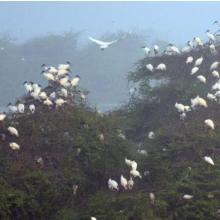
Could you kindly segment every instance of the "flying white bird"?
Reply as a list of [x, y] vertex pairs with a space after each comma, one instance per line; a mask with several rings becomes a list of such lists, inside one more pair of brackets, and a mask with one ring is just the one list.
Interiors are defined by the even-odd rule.
[[128, 187], [128, 182], [126, 178], [122, 175], [121, 174], [120, 181], [121, 185], [126, 191]]
[[118, 42], [118, 40], [114, 40], [109, 42], [105, 42], [103, 41], [97, 40], [91, 37], [87, 37], [90, 38], [88, 39], [95, 43], [99, 46], [101, 50], [103, 50], [107, 48], [113, 44], [117, 42]]
[[187, 57], [186, 64], [191, 64], [193, 62], [194, 58], [192, 56], [188, 56], [190, 57]]
[[205, 84], [206, 82], [206, 78], [202, 75], [198, 75], [197, 78], [199, 81]]
[[0, 113], [0, 122], [4, 121], [4, 120], [6, 117], [6, 113], [4, 112], [2, 113]]
[[153, 72], [154, 68], [152, 64], [147, 64], [146, 67], [150, 72]]
[[13, 150], [19, 150], [20, 149], [20, 145], [14, 142], [10, 142], [12, 143], [9, 143], [10, 148]]
[[191, 71], [191, 75], [192, 75], [199, 71], [199, 67], [195, 66], [196, 67], [193, 67]]
[[183, 195], [183, 199], [188, 200], [192, 199], [194, 196], [193, 195], [185, 194]]
[[207, 127], [211, 128], [213, 131], [215, 129], [215, 125], [213, 121], [211, 119], [207, 119], [203, 122], [205, 123]]
[[114, 189], [118, 191], [119, 189], [118, 184], [115, 180], [109, 179], [108, 182], [108, 188], [112, 190], [114, 190]]
[[18, 130], [15, 128], [11, 126], [10, 127], [9, 125], [8, 130], [10, 134], [15, 136], [18, 137], [19, 135]]
[[195, 60], [195, 66], [200, 66], [201, 65], [203, 61], [203, 57], [202, 56], [200, 57], [199, 58]]
[[156, 68], [157, 70], [166, 71], [166, 65], [164, 63], [160, 63]]

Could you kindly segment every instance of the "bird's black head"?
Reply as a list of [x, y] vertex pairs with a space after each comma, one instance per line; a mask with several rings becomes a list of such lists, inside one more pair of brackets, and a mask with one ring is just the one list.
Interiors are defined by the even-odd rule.
[[217, 24], [218, 22], [216, 19], [213, 23], [213, 24]]
[[208, 29], [207, 28], [206, 33], [211, 31]]
[[6, 105], [9, 106], [13, 104], [10, 102]]
[[45, 67], [46, 65], [47, 64], [42, 64], [41, 67]]
[[78, 78], [80, 78], [80, 76], [78, 75], [75, 76]]
[[28, 83], [29, 82], [25, 81], [24, 80], [23, 85]]

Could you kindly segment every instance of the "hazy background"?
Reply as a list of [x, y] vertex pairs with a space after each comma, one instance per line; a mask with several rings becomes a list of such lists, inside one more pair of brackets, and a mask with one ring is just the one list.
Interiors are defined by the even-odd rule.
[[[163, 46], [168, 42], [172, 42], [178, 45], [184, 45], [187, 40], [191, 39], [195, 36], [206, 38], [205, 32], [207, 29], [216, 30], [216, 28], [212, 23], [219, 18], [220, 2], [0, 2], [0, 38], [0, 52], [0, 106], [7, 105], [8, 101], [13, 101], [24, 92], [22, 84], [24, 80], [30, 80], [45, 83], [41, 75], [41, 64], [55, 65], [66, 62], [67, 60], [71, 61], [73, 65], [72, 69], [73, 75], [78, 74], [83, 78], [81, 85], [90, 91], [89, 98], [93, 104], [104, 110], [110, 109], [125, 102], [128, 97], [128, 85], [126, 79], [127, 73], [135, 67], [135, 63], [145, 55], [140, 46], [157, 43]], [[126, 34], [127, 37], [107, 50], [101, 51], [87, 39], [88, 35], [101, 39], [112, 40]]]

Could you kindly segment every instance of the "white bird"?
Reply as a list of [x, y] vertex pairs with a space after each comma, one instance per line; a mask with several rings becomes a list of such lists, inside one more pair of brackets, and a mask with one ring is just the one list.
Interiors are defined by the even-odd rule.
[[32, 83], [25, 81], [23, 84], [27, 92], [29, 93], [33, 90]]
[[213, 70], [211, 74], [212, 74], [213, 77], [218, 78], [219, 78], [219, 72], [217, 70]]
[[149, 197], [152, 205], [156, 204], [155, 203], [155, 194], [151, 192], [150, 194], [149, 192]]
[[64, 69], [65, 70], [69, 70], [71, 66], [71, 64], [68, 60], [66, 63], [67, 64], [59, 64], [58, 66], [58, 70]]
[[138, 153], [142, 155], [148, 156], [147, 155], [147, 151], [143, 149], [142, 150], [138, 149], [137, 152]]
[[207, 108], [208, 106], [206, 100], [198, 96], [193, 99], [191, 99], [191, 106], [194, 110], [196, 106], [201, 106]]
[[220, 79], [219, 81], [215, 83], [212, 87], [212, 90], [220, 90]]
[[103, 50], [107, 48], [113, 44], [117, 42], [118, 42], [118, 40], [114, 40], [109, 42], [105, 42], [103, 41], [97, 40], [91, 37], [87, 37], [90, 38], [88, 39], [95, 43], [99, 46], [101, 50]]
[[186, 64], [191, 64], [193, 62], [194, 58], [192, 56], [188, 56], [190, 57], [187, 57]]
[[14, 142], [10, 142], [12, 143], [9, 143], [10, 148], [13, 150], [19, 150], [20, 149], [20, 145]]
[[155, 133], [152, 131], [151, 130], [148, 134], [148, 138], [150, 139], [154, 139], [155, 137]]
[[160, 63], [156, 68], [157, 70], [166, 71], [166, 65], [164, 63]]
[[120, 181], [121, 185], [126, 191], [128, 187], [128, 182], [126, 178], [122, 175], [121, 174]]
[[199, 67], [195, 66], [196, 67], [193, 67], [191, 71], [191, 75], [192, 75], [199, 71]]
[[207, 96], [208, 99], [213, 101], [217, 101], [216, 96], [214, 94], [210, 93], [208, 93]]
[[66, 88], [61, 88], [60, 92], [60, 96], [67, 98], [68, 94], [68, 92]]
[[29, 107], [29, 111], [30, 109], [31, 113], [34, 113], [35, 111], [35, 105], [34, 104], [30, 104]]
[[47, 99], [43, 101], [43, 105], [44, 104], [48, 106], [52, 106], [53, 104], [53, 103], [48, 97]]
[[155, 55], [159, 53], [159, 46], [158, 45], [154, 45], [153, 47]]
[[142, 47], [145, 53], [145, 55], [149, 55], [151, 53], [151, 49], [146, 46]]
[[188, 46], [186, 46], [182, 48], [181, 51], [183, 53], [189, 53], [192, 49], [192, 47]]
[[200, 57], [199, 58], [195, 60], [195, 66], [200, 66], [201, 65], [203, 61], [203, 57], [202, 56]]
[[131, 167], [132, 165], [132, 160], [130, 160], [126, 158], [125, 159], [125, 163], [126, 165]]
[[215, 38], [214, 34], [210, 33], [210, 30], [207, 30], [206, 33], [210, 42], [215, 42], [216, 39]]
[[217, 51], [214, 44], [210, 44], [209, 46], [210, 52], [214, 55], [218, 54], [217, 53]]
[[61, 98], [59, 98], [55, 100], [55, 103], [57, 107], [60, 106], [61, 106], [65, 103], [67, 102], [67, 101]]
[[135, 169], [135, 171], [133, 168], [131, 171], [130, 169], [130, 173], [134, 178], [137, 177], [142, 178], [142, 176], [141, 176], [139, 171]]
[[17, 129], [11, 126], [10, 127], [9, 125], [8, 130], [10, 134], [15, 136], [18, 137], [19, 137], [19, 134]]
[[209, 164], [213, 166], [214, 166], [214, 162], [212, 158], [208, 156], [204, 156], [204, 160]]
[[192, 199], [194, 196], [193, 195], [185, 194], [183, 195], [183, 199], [188, 200]]
[[108, 188], [112, 190], [114, 190], [114, 189], [118, 191], [119, 189], [118, 184], [115, 180], [109, 179], [108, 182]]
[[60, 85], [64, 87], [68, 87], [70, 85], [69, 81], [69, 77], [67, 76], [65, 76], [59, 79], [59, 81]]
[[99, 134], [99, 139], [102, 143], [104, 140], [104, 134], [100, 133], [102, 134]]
[[97, 220], [97, 218], [95, 217], [90, 217], [90, 220]]
[[206, 78], [202, 75], [198, 75], [197, 78], [199, 81], [205, 84], [206, 82]]
[[58, 76], [59, 77], [63, 76], [68, 75], [69, 71], [68, 69], [58, 69], [57, 77]]
[[52, 66], [50, 67], [48, 67], [47, 70], [49, 73], [56, 75], [58, 73], [58, 69]]
[[168, 50], [173, 54], [180, 54], [180, 51], [178, 47], [173, 44], [169, 44], [168, 46]]
[[203, 44], [202, 40], [198, 37], [194, 37], [194, 42], [197, 44], [195, 45], [200, 47], [204, 45]]
[[131, 190], [132, 189], [134, 185], [134, 182], [131, 176], [129, 180], [128, 179], [128, 184], [127, 185], [129, 190]]
[[177, 110], [177, 111], [181, 113], [185, 111], [185, 106], [183, 104], [179, 103], [175, 103], [175, 107]]
[[6, 117], [6, 113], [2, 112], [4, 113], [0, 113], [0, 122], [4, 121], [4, 120]]
[[46, 100], [48, 97], [46, 93], [47, 92], [42, 91], [44, 92], [40, 92], [39, 94], [39, 98], [43, 100]]
[[55, 81], [55, 76], [51, 73], [47, 72], [43, 72], [43, 75], [46, 80], [51, 81]]
[[150, 72], [153, 72], [154, 68], [152, 64], [147, 64], [146, 67]]
[[210, 70], [214, 70], [217, 69], [220, 62], [215, 61], [215, 62], [212, 63], [210, 67]]
[[23, 112], [24, 114], [25, 109], [25, 105], [21, 103], [20, 102], [17, 106], [18, 112], [22, 114]]
[[80, 80], [80, 76], [78, 75], [76, 75], [71, 81], [71, 86], [74, 87], [78, 86]]
[[213, 131], [215, 129], [215, 125], [213, 121], [211, 119], [207, 119], [203, 122], [205, 123], [207, 127], [211, 128]]
[[183, 111], [180, 115], [180, 119], [183, 120], [186, 118], [186, 113], [184, 112]]
[[13, 113], [17, 113], [18, 111], [18, 110], [17, 106], [13, 105], [10, 103], [9, 102], [8, 107], [10, 112]]
[[131, 164], [131, 168], [134, 170], [138, 169], [137, 168], [137, 162], [136, 161], [132, 161]]

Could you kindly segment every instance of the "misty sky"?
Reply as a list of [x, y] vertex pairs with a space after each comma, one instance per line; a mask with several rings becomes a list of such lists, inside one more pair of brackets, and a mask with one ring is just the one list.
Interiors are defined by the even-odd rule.
[[14, 37], [19, 41], [23, 41], [31, 38], [45, 35], [49, 33], [59, 33], [70, 30], [77, 31], [83, 31], [83, 36], [91, 35], [95, 37], [99, 37], [106, 32], [113, 32], [121, 29], [129, 32], [135, 28], [143, 30], [153, 28], [162, 39], [171, 41], [178, 44], [182, 44], [196, 35], [205, 37], [205, 32], [208, 28], [212, 30], [217, 28], [212, 24], [214, 20], [220, 19], [220, 2], [19, 2], [0, 2], [0, 33], [5, 33]]

